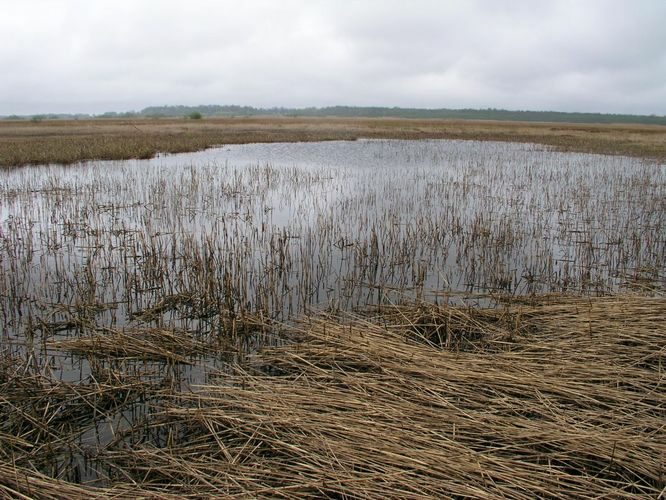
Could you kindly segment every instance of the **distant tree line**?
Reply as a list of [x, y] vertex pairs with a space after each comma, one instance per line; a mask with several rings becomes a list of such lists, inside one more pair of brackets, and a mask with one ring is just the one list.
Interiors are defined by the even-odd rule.
[[56, 113], [48, 113], [46, 114], [22, 115], [11, 114], [13, 115], [1, 116], [0, 114], [0, 119], [9, 120], [29, 120], [34, 122], [38, 122], [44, 120], [61, 120], [65, 119], [68, 120], [89, 119], [95, 116], [88, 114], [78, 114]]
[[650, 115], [615, 114], [544, 111], [526, 111], [489, 108], [485, 109], [433, 109], [386, 107], [360, 107], [346, 106], [291, 108], [280, 107], [264, 108], [234, 105], [206, 105], [190, 106], [179, 105], [175, 106], [150, 106], [139, 111], [121, 112], [109, 112], [98, 115], [72, 114], [56, 114], [21, 116], [14, 115], [1, 118], [6, 119], [31, 119], [36, 121], [48, 119], [123, 118], [159, 117], [182, 117], [186, 118], [217, 117], [278, 116], [309, 117], [347, 117], [437, 119], [489, 120], [508, 121], [586, 123], [625, 123], [666, 125], [666, 116]]

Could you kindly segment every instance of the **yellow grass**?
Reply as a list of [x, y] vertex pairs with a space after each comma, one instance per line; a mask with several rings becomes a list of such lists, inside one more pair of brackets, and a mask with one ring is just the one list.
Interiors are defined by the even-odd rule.
[[209, 118], [202, 120], [165, 119], [100, 120], [25, 122], [19, 121], [0, 121], [0, 165], [4, 167], [55, 162], [70, 163], [81, 160], [147, 158], [159, 152], [177, 152], [194, 151], [222, 144], [259, 142], [337, 140], [363, 138], [493, 140], [539, 143], [570, 151], [626, 155], [664, 161], [666, 157], [666, 127], [641, 125], [595, 125], [476, 121], [390, 119], [285, 118], [266, 117], [262, 118]]

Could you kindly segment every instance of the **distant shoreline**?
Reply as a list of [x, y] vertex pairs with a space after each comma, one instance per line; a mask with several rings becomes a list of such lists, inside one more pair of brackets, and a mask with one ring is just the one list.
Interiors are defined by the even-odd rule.
[[430, 119], [255, 116], [249, 117], [188, 119], [184, 118], [107, 118], [68, 120], [0, 120], [0, 167], [16, 167], [22, 165], [56, 163], [68, 164], [85, 160], [117, 160], [152, 157], [159, 153], [193, 152], [220, 145], [259, 142], [280, 142], [346, 140], [365, 138], [394, 139], [448, 139], [534, 143], [546, 145], [565, 151], [631, 156], [662, 162], [666, 161], [666, 127], [658, 125], [614, 124], [583, 124], [552, 122], [529, 122], [478, 120], [442, 120]]
[[55, 120], [84, 119], [173, 118], [195, 116], [213, 118], [248, 117], [281, 117], [304, 118], [308, 117], [331, 118], [393, 118], [455, 120], [479, 120], [590, 124], [627, 124], [666, 125], [666, 116], [652, 115], [549, 111], [511, 110], [490, 108], [484, 109], [430, 109], [422, 108], [333, 106], [323, 107], [289, 108], [282, 107], [260, 108], [249, 106], [227, 105], [203, 105], [191, 106], [178, 105], [174, 106], [150, 106], [139, 111], [111, 112], [95, 114], [43, 113], [36, 114], [0, 116], [2, 120]]

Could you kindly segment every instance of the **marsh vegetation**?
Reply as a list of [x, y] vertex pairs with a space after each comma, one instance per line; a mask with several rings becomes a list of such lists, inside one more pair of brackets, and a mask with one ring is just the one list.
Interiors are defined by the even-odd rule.
[[83, 160], [149, 158], [158, 153], [190, 152], [225, 144], [264, 143], [307, 141], [353, 140], [362, 138], [415, 140], [430, 139], [501, 141], [545, 144], [563, 151], [585, 152], [629, 156], [666, 162], [666, 126], [653, 125], [607, 124], [535, 123], [423, 119], [363, 118], [250, 117], [206, 118], [201, 120], [171, 119], [150, 119], [44, 120], [40, 122], [0, 120], [0, 167], [10, 167], [29, 164], [71, 163]]
[[310, 495], [384, 497], [400, 492], [405, 495], [577, 496], [658, 494], [664, 486], [663, 371], [666, 268], [666, 166], [653, 161], [557, 151], [541, 146], [504, 142], [359, 140], [345, 141], [233, 145], [192, 154], [158, 156], [154, 159], [24, 167], [0, 172], [0, 323], [3, 333], [0, 365], [2, 462], [0, 487], [8, 494], [59, 488], [62, 495]]

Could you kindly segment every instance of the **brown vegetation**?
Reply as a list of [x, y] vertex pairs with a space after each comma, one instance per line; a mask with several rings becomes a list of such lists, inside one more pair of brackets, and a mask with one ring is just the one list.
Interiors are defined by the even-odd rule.
[[[666, 495], [666, 397], [664, 393], [665, 319], [663, 174], [651, 164], [627, 158], [555, 154], [536, 148], [493, 143], [362, 142], [338, 145], [377, 162], [362, 171], [217, 163], [146, 169], [141, 164], [4, 170], [0, 204], [4, 210], [0, 236], [0, 498], [200, 498], [204, 497], [459, 498], [652, 498]], [[226, 142], [343, 139], [367, 137], [499, 139], [549, 143], [561, 148], [663, 158], [663, 133], [659, 127], [598, 127], [396, 120], [233, 119], [14, 123], [0, 125], [0, 154], [11, 164], [152, 155], [156, 151], [189, 150]], [[394, 155], [411, 160], [404, 168], [389, 164]], [[422, 168], [432, 161], [447, 168]]]
[[159, 152], [173, 153], [199, 150], [222, 144], [262, 142], [335, 140], [365, 138], [490, 140], [539, 143], [570, 151], [625, 155], [661, 160], [666, 159], [666, 127], [639, 125], [594, 125], [473, 121], [387, 119], [283, 118], [209, 118], [204, 120], [162, 119], [55, 121], [32, 122], [0, 121], [0, 167], [48, 163], [72, 163], [80, 160], [148, 158]]
[[[364, 318], [312, 318], [290, 329], [297, 343], [267, 350], [230, 374], [220, 375], [192, 391], [163, 383], [157, 385], [111, 371], [99, 372], [85, 385], [50, 381], [25, 363], [0, 364], [1, 433], [0, 495], [26, 498], [93, 497], [146, 498], [242, 496], [364, 498], [468, 497], [481, 498], [656, 498], [666, 487], [664, 460], [666, 453], [664, 374], [666, 302], [663, 297], [622, 296], [602, 298], [546, 297], [518, 300], [494, 309], [423, 305], [389, 307]], [[149, 409], [131, 425], [111, 424], [113, 439], [98, 448], [82, 448], [76, 437], [101, 417], [118, 411], [141, 395]], [[49, 458], [62, 458], [79, 452], [109, 476], [95, 487], [69, 482], [43, 474]]]

